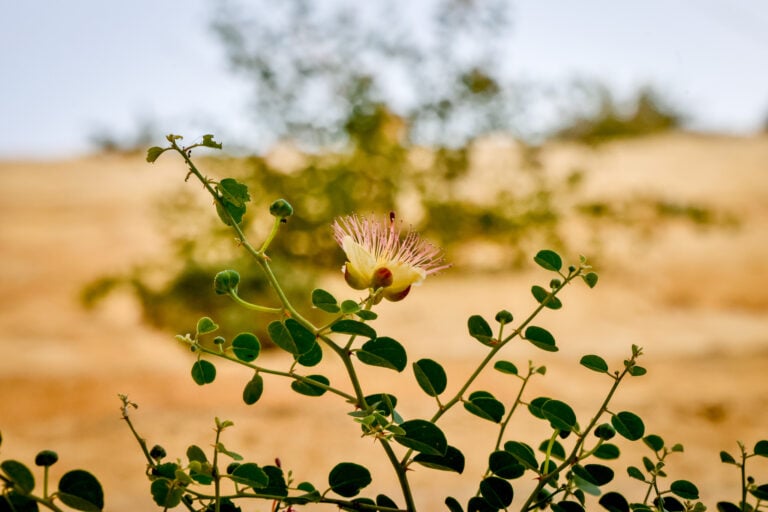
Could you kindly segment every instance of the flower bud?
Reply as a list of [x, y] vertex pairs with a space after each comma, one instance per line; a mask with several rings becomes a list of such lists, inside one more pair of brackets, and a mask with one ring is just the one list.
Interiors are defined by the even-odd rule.
[[237, 293], [237, 289], [240, 279], [239, 274], [233, 270], [225, 270], [216, 274], [214, 281], [214, 289], [216, 294], [222, 295], [226, 295], [230, 293]]
[[58, 460], [58, 455], [56, 452], [49, 450], [42, 450], [36, 455], [35, 460], [35, 465], [43, 467], [48, 467], [54, 465]]
[[221, 345], [225, 343], [226, 341], [226, 339], [225, 338], [221, 336], [218, 336], [213, 339], [213, 343], [217, 345]]
[[150, 453], [150, 457], [155, 460], [158, 461], [162, 459], [166, 456], [166, 452], [164, 448], [163, 447], [159, 445], [154, 445], [156, 446], [153, 446], [149, 453]]
[[293, 215], [293, 207], [286, 200], [282, 199], [278, 199], [271, 204], [269, 208], [270, 214], [277, 218], [284, 219]]
[[513, 320], [513, 314], [506, 310], [501, 310], [496, 314], [495, 319], [497, 322], [505, 324], [511, 323]]
[[550, 282], [550, 287], [552, 290], [556, 290], [560, 288], [562, 285], [562, 283], [560, 279], [552, 279]]

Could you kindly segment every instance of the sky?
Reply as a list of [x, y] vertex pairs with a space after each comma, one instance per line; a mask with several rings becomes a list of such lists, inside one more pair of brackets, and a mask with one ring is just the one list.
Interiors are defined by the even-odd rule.
[[[94, 136], [134, 136], [140, 124], [151, 121], [160, 133], [228, 133], [248, 146], [248, 84], [230, 72], [222, 46], [210, 28], [211, 15], [219, 0], [133, 0], [119, 3], [99, 0], [0, 0], [0, 158], [56, 158], [72, 156], [92, 150]], [[514, 26], [508, 61], [515, 78], [558, 85], [578, 78], [603, 82], [621, 97], [644, 85], [652, 85], [686, 113], [691, 129], [746, 135], [761, 129], [768, 119], [768, 3], [764, 0], [511, 0]]]

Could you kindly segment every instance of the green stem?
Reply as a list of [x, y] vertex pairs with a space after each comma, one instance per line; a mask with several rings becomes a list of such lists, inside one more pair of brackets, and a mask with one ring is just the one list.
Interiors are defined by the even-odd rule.
[[277, 234], [282, 220], [279, 218], [275, 218], [271, 230], [258, 252], [261, 254], [265, 254], [267, 249]]
[[232, 291], [228, 294], [235, 302], [244, 307], [251, 310], [259, 312], [268, 313], [279, 314], [283, 313], [283, 309], [281, 308], [270, 307], [257, 305], [246, 301], [238, 296], [237, 294]]
[[743, 512], [749, 510], [746, 503], [747, 497], [746, 463], [747, 454], [743, 444], [739, 443], [740, 448], [742, 453], [742, 461], [740, 466], [741, 478], [741, 502], [740, 507]]
[[222, 428], [217, 424], [213, 458], [212, 469], [214, 480], [214, 512], [220, 512], [221, 496], [221, 478], [218, 467], [218, 455], [219, 451], [218, 449]]

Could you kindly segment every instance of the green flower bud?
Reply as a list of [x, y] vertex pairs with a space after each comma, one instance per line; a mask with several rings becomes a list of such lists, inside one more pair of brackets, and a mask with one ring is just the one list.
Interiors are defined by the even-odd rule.
[[513, 314], [506, 310], [501, 310], [496, 314], [495, 319], [497, 322], [505, 324], [511, 323], [513, 320]]
[[238, 272], [231, 270], [225, 270], [216, 274], [214, 281], [214, 289], [216, 294], [222, 295], [226, 295], [230, 293], [237, 293], [237, 289], [240, 279]]
[[270, 214], [274, 216], [279, 218], [284, 219], [293, 215], [293, 207], [286, 200], [282, 199], [278, 199], [271, 204], [269, 208]]
[[562, 283], [560, 279], [552, 279], [550, 282], [550, 287], [552, 290], [556, 290], [560, 288], [562, 285]]
[[221, 336], [218, 336], [213, 339], [213, 343], [217, 345], [221, 345], [225, 343], [226, 339], [225, 338]]
[[166, 456], [166, 452], [164, 448], [163, 447], [159, 445], [154, 445], [150, 451], [150, 455], [154, 460], [158, 461], [162, 459]]
[[54, 465], [58, 460], [58, 455], [56, 452], [49, 450], [43, 450], [38, 453], [35, 458], [35, 465], [43, 467], [48, 467]]

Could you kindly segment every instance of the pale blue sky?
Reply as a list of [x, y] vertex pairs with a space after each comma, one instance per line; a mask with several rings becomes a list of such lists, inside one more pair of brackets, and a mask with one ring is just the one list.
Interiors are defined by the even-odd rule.
[[[115, 133], [131, 133], [144, 118], [155, 121], [160, 132], [196, 134], [226, 132], [248, 145], [247, 86], [228, 72], [222, 48], [207, 26], [216, 0], [135, 0], [116, 2], [101, 0], [0, 0], [0, 157], [66, 156], [89, 150], [89, 136], [105, 126]], [[601, 80], [623, 95], [642, 84], [653, 84], [690, 115], [691, 125], [699, 129], [747, 134], [760, 128], [768, 117], [768, 2], [764, 0], [514, 0], [514, 37], [508, 59], [516, 77], [555, 85], [577, 77]]]

